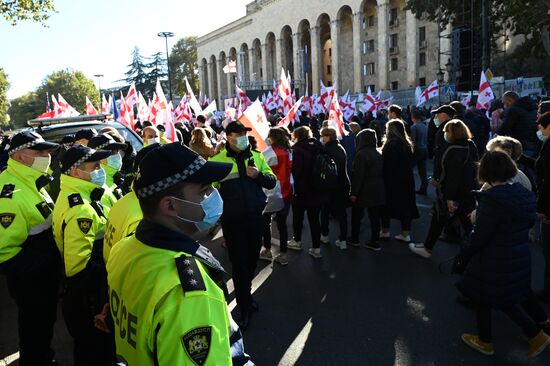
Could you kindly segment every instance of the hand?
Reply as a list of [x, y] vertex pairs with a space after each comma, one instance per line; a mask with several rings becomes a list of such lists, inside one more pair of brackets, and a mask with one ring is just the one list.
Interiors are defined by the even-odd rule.
[[354, 195], [350, 196], [350, 200], [352, 203], [356, 203], [357, 199], [357, 196], [352, 196]]
[[259, 173], [259, 170], [254, 166], [247, 166], [247, 176], [255, 180]]
[[456, 211], [458, 208], [458, 203], [454, 201], [450, 200], [447, 200], [447, 207], [449, 212], [452, 213], [456, 212]]
[[110, 308], [109, 303], [106, 303], [103, 308], [100, 314], [95, 315], [94, 318], [94, 327], [106, 333], [111, 333], [111, 331], [107, 325], [106, 319], [110, 310]]

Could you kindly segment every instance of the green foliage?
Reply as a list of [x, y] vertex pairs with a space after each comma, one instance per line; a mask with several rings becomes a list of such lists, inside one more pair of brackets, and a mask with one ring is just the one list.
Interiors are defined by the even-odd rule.
[[51, 14], [55, 12], [54, 1], [52, 0], [2, 0], [0, 3], [0, 14], [10, 23], [15, 26], [19, 21], [30, 20], [40, 23], [44, 25], [51, 15]]
[[10, 106], [10, 103], [7, 97], [7, 92], [10, 87], [9, 80], [8, 82], [8, 77], [3, 68], [0, 68], [0, 128], [4, 129], [9, 126], [10, 119], [7, 113]]
[[128, 70], [125, 74], [125, 78], [121, 80], [126, 82], [130, 84], [134, 82], [138, 91], [143, 91], [147, 77], [147, 67], [145, 63], [144, 64], [144, 59], [140, 52], [139, 48], [136, 46], [132, 53], [132, 62], [127, 66]]
[[27, 121], [34, 118], [46, 111], [46, 101], [45, 96], [40, 97], [34, 92], [30, 92], [11, 101], [11, 105], [8, 112], [11, 118], [12, 125], [15, 129], [27, 126]]
[[49, 75], [43, 80], [42, 85], [37, 88], [36, 93], [40, 98], [45, 97], [46, 93], [57, 96], [58, 92], [62, 95], [66, 101], [82, 114], [85, 114], [85, 98], [87, 95], [96, 108], [99, 104], [99, 97], [98, 90], [92, 80], [88, 78], [80, 71], [75, 71], [68, 69], [57, 71]]
[[550, 66], [549, 68], [550, 57], [540, 57], [544, 51], [540, 43], [534, 38], [529, 38], [512, 52], [505, 55], [503, 54], [494, 57], [492, 70], [495, 75], [502, 75], [509, 79], [519, 76], [528, 77], [543, 77], [546, 81], [550, 80]]
[[184, 78], [187, 77], [191, 86], [195, 91], [199, 89], [197, 51], [197, 37], [195, 36], [181, 38], [173, 47], [169, 56], [170, 64], [170, 71], [171, 75], [173, 92], [177, 95], [185, 95], [187, 91], [185, 85]]
[[[142, 92], [145, 98], [152, 98], [153, 93], [155, 90], [157, 79], [162, 79], [167, 77], [166, 61], [164, 57], [162, 52], [157, 52], [148, 59], [151, 61], [144, 66], [149, 70], [146, 76]], [[167, 92], [166, 94], [167, 98], [168, 96]], [[164, 85], [164, 83], [161, 84]]]

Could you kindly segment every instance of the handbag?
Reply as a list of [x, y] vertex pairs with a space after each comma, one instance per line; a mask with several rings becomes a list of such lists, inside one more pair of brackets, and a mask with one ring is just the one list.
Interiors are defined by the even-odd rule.
[[280, 181], [278, 179], [274, 188], [272, 189], [263, 189], [264, 193], [267, 198], [267, 203], [262, 213], [274, 213], [280, 211], [284, 208], [285, 204], [283, 199]]

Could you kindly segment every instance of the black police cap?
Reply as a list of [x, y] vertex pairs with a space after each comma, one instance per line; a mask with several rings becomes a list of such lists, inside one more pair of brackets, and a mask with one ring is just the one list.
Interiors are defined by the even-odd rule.
[[136, 155], [133, 162], [133, 167], [132, 167], [134, 172], [137, 172], [139, 165], [143, 159], [148, 153], [154, 149], [161, 147], [160, 143], [153, 143], [151, 144], [146, 146], [139, 150]]
[[227, 135], [231, 133], [241, 133], [247, 131], [252, 131], [252, 129], [245, 126], [239, 121], [233, 121], [228, 124], [225, 130]]
[[445, 113], [450, 116], [454, 116], [457, 111], [456, 110], [456, 109], [449, 105], [443, 105], [438, 108], [430, 112], [434, 114]]
[[24, 149], [41, 150], [50, 150], [58, 147], [58, 144], [51, 142], [45, 141], [42, 136], [37, 133], [33, 131], [23, 131], [16, 134], [12, 137], [8, 147], [7, 148], [8, 154], [11, 155], [16, 152]]
[[192, 150], [178, 142], [174, 142], [151, 150], [143, 159], [140, 164], [134, 182], [134, 189], [138, 198], [146, 198], [160, 192], [172, 187], [181, 182], [186, 181], [206, 184], [222, 180], [231, 171], [232, 163], [224, 163], [207, 161]]
[[89, 141], [87, 145], [89, 147], [98, 150], [122, 150], [126, 149], [127, 145], [126, 144], [115, 141], [114, 138], [107, 134], [99, 134], [99, 135], [92, 137]]
[[96, 162], [105, 159], [111, 155], [111, 151], [105, 150], [95, 150], [89, 147], [77, 144], [68, 149], [63, 155], [61, 159], [61, 173], [68, 174], [71, 169], [76, 168], [82, 164], [86, 162]]
[[89, 140], [93, 137], [98, 135], [97, 131], [96, 130], [91, 128], [86, 128], [88, 129], [82, 129], [76, 132], [75, 136], [74, 141], [77, 141], [83, 139]]

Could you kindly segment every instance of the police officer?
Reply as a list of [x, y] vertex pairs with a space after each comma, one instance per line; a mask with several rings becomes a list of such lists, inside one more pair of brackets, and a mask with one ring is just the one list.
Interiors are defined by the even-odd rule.
[[[107, 220], [104, 241], [103, 255], [106, 263], [107, 262], [111, 248], [121, 240], [133, 234], [139, 222], [143, 218], [138, 199], [133, 189], [121, 199], [117, 201], [110, 211]], [[137, 172], [140, 163], [144, 156], [152, 150], [161, 146], [160, 144], [154, 143], [143, 148], [139, 151], [134, 160], [134, 172]]]
[[85, 128], [87, 129], [82, 129], [76, 132], [75, 136], [74, 137], [74, 145], [80, 144], [79, 145], [87, 146], [89, 140], [95, 136], [99, 135], [98, 134], [96, 130], [91, 128]]
[[223, 268], [207, 249], [197, 242], [218, 220], [222, 212], [223, 202], [217, 190], [213, 189], [211, 182], [223, 179], [231, 169], [230, 164], [208, 162], [188, 148], [177, 142], [153, 149], [143, 158], [136, 176], [134, 187], [144, 218], [138, 225], [135, 234], [119, 242], [112, 248], [107, 265], [111, 314], [114, 319], [117, 354], [119, 361], [129, 365], [252, 365], [244, 351], [239, 331], [231, 321], [224, 293]]
[[105, 173], [100, 165], [100, 161], [109, 157], [112, 152], [104, 150], [96, 150], [80, 145], [75, 145], [65, 153], [61, 162], [61, 189], [53, 214], [53, 228], [55, 240], [63, 261], [63, 266], [66, 279], [62, 303], [63, 314], [68, 330], [74, 341], [74, 365], [110, 365], [114, 360], [114, 344], [112, 336], [94, 327], [94, 317], [101, 313], [108, 300], [106, 281], [106, 273], [102, 253], [104, 229], [107, 216], [101, 200], [104, 191]]
[[9, 293], [18, 306], [18, 322], [20, 353], [19, 365], [53, 365], [53, 357], [54, 353], [50, 347], [56, 315], [58, 286], [60, 276], [60, 262], [51, 229], [53, 202], [44, 188], [52, 179], [47, 173], [51, 159], [49, 151], [58, 145], [53, 143], [44, 141], [42, 137], [34, 132], [22, 132], [13, 136], [7, 150], [9, 157], [6, 170], [0, 174], [0, 271], [6, 275]]
[[109, 134], [100, 134], [99, 135], [92, 137], [89, 141], [87, 146], [96, 150], [107, 150], [111, 151], [111, 155], [108, 158], [101, 161], [101, 168], [105, 169], [106, 177], [106, 185], [117, 200], [121, 199], [123, 197], [123, 193], [122, 189], [124, 181], [123, 175], [120, 171], [122, 167], [122, 157], [120, 152], [127, 148], [125, 143], [116, 142]]
[[230, 174], [218, 183], [221, 195], [224, 201], [224, 210], [221, 219], [221, 223], [230, 258], [232, 265], [237, 303], [240, 311], [240, 327], [245, 330], [249, 324], [250, 313], [258, 310], [258, 305], [251, 297], [251, 285], [259, 255], [262, 238], [262, 213], [266, 203], [266, 197], [262, 188], [273, 189], [276, 184], [276, 178], [261, 153], [251, 149], [247, 134], [252, 129], [245, 127], [240, 121], [233, 121], [226, 126], [227, 142], [225, 149], [210, 159], [210, 161], [232, 163], [232, 168]]

